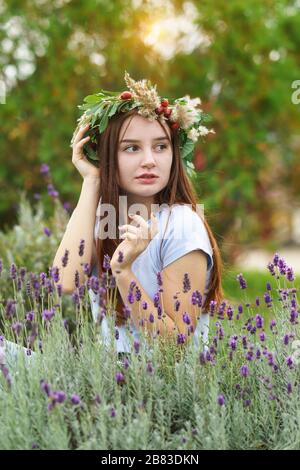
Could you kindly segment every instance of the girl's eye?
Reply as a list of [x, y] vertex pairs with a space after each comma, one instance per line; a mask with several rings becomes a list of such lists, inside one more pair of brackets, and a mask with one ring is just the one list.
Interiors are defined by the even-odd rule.
[[[127, 147], [123, 150], [125, 151], [129, 149], [130, 148], [138, 148], [138, 146], [134, 145]], [[157, 147], [159, 147], [159, 146], [164, 148], [165, 150], [167, 147], [167, 145], [163, 144], [158, 144]]]

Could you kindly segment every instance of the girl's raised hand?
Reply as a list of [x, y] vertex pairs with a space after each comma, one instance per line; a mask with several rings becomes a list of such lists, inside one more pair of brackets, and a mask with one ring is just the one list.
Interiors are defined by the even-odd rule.
[[72, 147], [73, 149], [72, 158], [72, 162], [79, 172], [83, 178], [83, 179], [92, 177], [93, 178], [100, 178], [100, 170], [87, 160], [84, 154], [83, 149], [84, 145], [90, 140], [90, 135], [84, 138], [84, 134], [86, 133], [90, 126], [88, 123], [87, 125], [80, 127], [78, 131], [75, 136]]

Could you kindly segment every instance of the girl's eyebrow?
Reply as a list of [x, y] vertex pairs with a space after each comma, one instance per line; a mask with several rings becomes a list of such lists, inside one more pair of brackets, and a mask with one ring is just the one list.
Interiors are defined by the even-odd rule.
[[[128, 142], [133, 142], [138, 143], [142, 142], [140, 140], [132, 139], [126, 139], [124, 140], [123, 140], [119, 143]], [[153, 141], [164, 140], [168, 140], [169, 142], [169, 138], [164, 136], [162, 137], [154, 138]]]

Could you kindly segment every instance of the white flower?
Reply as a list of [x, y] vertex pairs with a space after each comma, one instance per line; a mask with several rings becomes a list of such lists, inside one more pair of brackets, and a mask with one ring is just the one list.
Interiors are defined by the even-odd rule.
[[216, 132], [212, 129], [208, 129], [207, 127], [200, 125], [198, 128], [199, 133], [201, 136], [205, 136], [209, 133], [214, 133]]
[[198, 139], [199, 135], [199, 131], [197, 129], [193, 128], [188, 132], [187, 136], [193, 141], [196, 142]]
[[177, 121], [179, 122], [181, 129], [188, 130], [194, 123], [198, 121], [199, 117], [200, 109], [195, 107], [202, 102], [199, 97], [190, 100], [190, 95], [185, 95], [184, 97], [180, 98], [175, 101], [175, 113], [177, 117]]

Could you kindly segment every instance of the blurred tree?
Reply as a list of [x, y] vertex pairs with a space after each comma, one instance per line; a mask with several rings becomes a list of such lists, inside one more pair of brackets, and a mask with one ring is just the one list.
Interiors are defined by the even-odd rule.
[[[272, 235], [272, 218], [265, 216], [274, 210], [274, 200], [269, 196], [272, 185], [284, 184], [293, 198], [300, 196], [299, 122], [300, 106], [292, 103], [292, 82], [300, 77], [300, 8], [297, 2], [285, 0], [248, 0], [186, 2], [182, 1], [94, 0], [79, 1], [57, 0], [50, 2], [42, 0], [1, 0], [0, 5], [0, 61], [3, 72], [1, 78], [6, 81], [16, 73], [17, 78], [8, 91], [5, 105], [0, 105], [1, 134], [0, 139], [0, 190], [6, 197], [0, 200], [1, 221], [11, 224], [16, 220], [16, 213], [10, 208], [18, 202], [16, 188], [25, 188], [32, 196], [43, 189], [39, 168], [42, 162], [50, 165], [55, 184], [64, 198], [70, 198], [74, 207], [82, 182], [71, 162], [70, 140], [79, 114], [77, 107], [83, 97], [99, 88], [123, 90], [125, 68], [135, 80], [147, 77], [155, 83], [161, 95], [172, 99], [181, 95], [202, 96], [203, 108], [214, 116], [215, 136], [210, 136], [206, 145], [197, 147], [195, 162], [199, 170], [196, 182], [200, 199], [205, 203], [206, 214], [223, 246], [225, 254], [232, 260], [238, 252], [240, 244]], [[182, 31], [173, 55], [166, 59], [155, 46], [159, 38], [146, 42], [148, 28], [165, 20], [161, 27], [162, 45], [172, 45], [170, 38], [176, 27], [170, 24], [170, 18], [191, 9], [192, 4], [194, 21], [203, 40], [189, 50], [185, 48], [192, 33]], [[283, 164], [271, 184], [268, 175], [274, 151]]]

